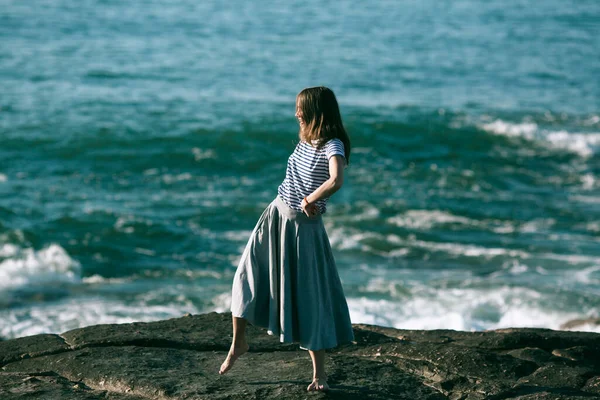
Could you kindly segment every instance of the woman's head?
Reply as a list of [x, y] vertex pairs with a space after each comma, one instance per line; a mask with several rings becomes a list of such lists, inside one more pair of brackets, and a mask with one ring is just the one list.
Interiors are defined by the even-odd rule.
[[319, 148], [329, 140], [335, 138], [339, 138], [344, 144], [347, 162], [349, 161], [350, 151], [350, 141], [343, 125], [337, 100], [332, 90], [323, 86], [304, 88], [297, 96], [296, 105], [296, 116], [300, 123], [300, 139], [309, 143], [316, 141]]

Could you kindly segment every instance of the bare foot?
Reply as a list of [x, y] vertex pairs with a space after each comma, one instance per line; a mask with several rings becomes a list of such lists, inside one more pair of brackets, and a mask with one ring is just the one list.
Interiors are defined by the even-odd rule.
[[314, 378], [311, 384], [307, 387], [307, 391], [324, 391], [324, 392], [329, 390], [329, 387], [327, 383], [326, 378]]
[[222, 364], [218, 373], [222, 375], [231, 369], [235, 361], [242, 355], [248, 351], [249, 347], [247, 343], [242, 344], [244, 345], [236, 346], [232, 345], [226, 359]]

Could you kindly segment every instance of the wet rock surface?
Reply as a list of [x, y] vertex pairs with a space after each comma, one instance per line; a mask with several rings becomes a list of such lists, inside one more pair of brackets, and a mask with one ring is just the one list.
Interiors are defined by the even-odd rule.
[[327, 367], [331, 389], [328, 393], [306, 393], [313, 369], [307, 352], [299, 349], [298, 344], [282, 344], [263, 329], [249, 326], [247, 332], [251, 350], [239, 359], [231, 371], [222, 377], [217, 372], [229, 349], [231, 341], [231, 314], [209, 313], [147, 323], [114, 324], [90, 326], [58, 334], [44, 334], [0, 341], [0, 399], [296, 399], [300, 398], [377, 399], [600, 399], [600, 334], [523, 328], [480, 332], [400, 330], [366, 325], [354, 325], [356, 342], [328, 352]]

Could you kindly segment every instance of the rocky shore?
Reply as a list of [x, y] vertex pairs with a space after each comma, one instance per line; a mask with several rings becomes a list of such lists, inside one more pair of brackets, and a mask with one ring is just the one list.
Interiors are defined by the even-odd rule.
[[600, 398], [600, 334], [525, 328], [477, 332], [445, 330], [403, 330], [364, 325], [354, 325], [356, 342], [329, 352], [327, 364], [332, 390], [328, 393], [306, 393], [313, 367], [307, 353], [294, 344], [281, 344], [261, 328], [248, 327], [251, 350], [240, 359], [228, 374], [220, 376], [217, 371], [229, 348], [231, 337], [230, 314], [209, 313], [147, 323], [111, 324], [84, 327], [59, 334], [43, 334], [0, 341], [0, 399], [260, 399], [330, 398], [335, 399], [555, 399], [586, 400]]

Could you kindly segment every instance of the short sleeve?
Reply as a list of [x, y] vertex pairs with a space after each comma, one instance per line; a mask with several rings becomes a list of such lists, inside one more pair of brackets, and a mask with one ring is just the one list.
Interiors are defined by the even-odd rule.
[[345, 161], [344, 143], [338, 138], [336, 138], [329, 140], [325, 145], [325, 150], [328, 161], [332, 156], [336, 155], [339, 155], [343, 157]]

